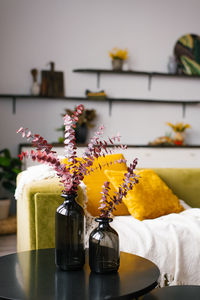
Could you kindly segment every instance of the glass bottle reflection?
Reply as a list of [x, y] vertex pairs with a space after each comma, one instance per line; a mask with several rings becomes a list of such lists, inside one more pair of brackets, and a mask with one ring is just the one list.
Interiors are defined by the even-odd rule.
[[120, 277], [118, 272], [114, 272], [108, 275], [109, 274], [96, 274], [93, 272], [91, 272], [89, 278], [89, 300], [109, 299], [117, 299], [119, 295], [120, 291]]
[[85, 271], [84, 269], [74, 272], [62, 272], [61, 270], [57, 269], [55, 273], [55, 299], [58, 300], [64, 300], [87, 299], [87, 291], [86, 278]]

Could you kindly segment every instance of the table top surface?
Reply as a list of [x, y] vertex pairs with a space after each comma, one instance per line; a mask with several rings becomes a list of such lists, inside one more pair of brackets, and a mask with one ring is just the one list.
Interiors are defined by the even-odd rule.
[[144, 296], [143, 299], [144, 300], [189, 300], [189, 299], [194, 300], [199, 300], [200, 298], [200, 286], [192, 285], [185, 285], [183, 286], [172, 286], [161, 288], [156, 289], [147, 295]]
[[11, 254], [0, 258], [0, 298], [23, 300], [42, 300], [79, 299], [85, 300], [116, 299], [130, 299], [144, 294], [150, 291], [157, 285], [157, 281], [160, 274], [158, 267], [150, 261], [139, 256], [121, 252], [120, 255], [120, 267], [118, 272], [109, 274], [96, 274], [91, 272], [88, 263], [88, 254], [86, 254], [86, 263], [82, 271], [62, 271], [57, 268], [55, 264], [55, 249], [42, 249]]

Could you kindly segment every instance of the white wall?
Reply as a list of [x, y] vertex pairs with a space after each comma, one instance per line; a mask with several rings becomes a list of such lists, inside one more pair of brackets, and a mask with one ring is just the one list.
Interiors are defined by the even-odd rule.
[[[200, 34], [199, 21], [200, 2], [196, 0], [148, 0], [126, 0], [122, 1], [114, 0], [37, 0], [33, 1], [23, 0], [0, 0], [0, 94], [9, 93], [29, 94], [32, 81], [30, 69], [36, 68], [40, 70], [49, 69], [47, 63], [52, 60], [56, 62], [56, 69], [64, 71], [65, 75], [65, 88], [67, 96], [84, 96], [85, 89], [96, 91], [96, 76], [91, 74], [72, 73], [74, 68], [111, 68], [111, 63], [107, 52], [115, 47], [127, 48], [130, 56], [127, 67], [134, 70], [159, 71], [163, 72], [167, 71], [168, 58], [173, 52], [173, 48], [177, 39], [184, 34], [191, 33]], [[122, 136], [122, 142], [130, 144], [146, 144], [153, 139], [170, 131], [165, 122], [173, 122], [182, 121], [190, 123], [193, 127], [188, 132], [188, 144], [200, 144], [200, 120], [199, 116], [200, 105], [188, 106], [186, 110], [186, 116], [183, 120], [181, 105], [122, 103], [114, 103], [112, 109], [112, 116], [108, 116], [108, 103], [89, 102], [84, 103], [87, 108], [96, 108], [98, 115], [97, 125], [104, 123], [106, 127], [105, 135], [110, 135], [119, 131]], [[16, 114], [12, 115], [12, 101], [8, 99], [0, 99], [0, 127], [1, 133], [0, 148], [9, 147], [13, 154], [17, 154], [18, 143], [26, 142], [15, 134], [17, 128], [21, 126], [29, 127], [32, 131], [42, 134], [51, 142], [56, 142], [59, 134], [55, 129], [61, 126], [62, 122], [61, 115], [65, 108], [72, 108], [78, 103], [74, 101], [52, 100], [38, 100], [22, 99], [17, 100]], [[143, 77], [112, 75], [102, 75], [100, 88], [105, 90], [110, 97], [173, 99], [200, 100], [200, 80], [194, 80], [159, 78], [153, 78], [151, 91], [148, 90], [148, 77]]]

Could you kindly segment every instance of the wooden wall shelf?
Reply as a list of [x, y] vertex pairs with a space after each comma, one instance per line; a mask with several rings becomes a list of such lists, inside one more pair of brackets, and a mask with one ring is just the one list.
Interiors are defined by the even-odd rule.
[[164, 77], [192, 79], [200, 79], [200, 75], [196, 75], [178, 74], [174, 74], [162, 72], [157, 72], [137, 71], [128, 70], [124, 71], [117, 71], [109, 69], [93, 69], [87, 68], [85, 69], [74, 69], [73, 72], [86, 73], [96, 73], [97, 75], [97, 88], [101, 87], [100, 86], [100, 75], [104, 73], [105, 74], [131, 75], [140, 76], [148, 76], [149, 80], [148, 87], [150, 91], [151, 88], [151, 84], [153, 76], [154, 77]]
[[148, 99], [128, 98], [96, 98], [98, 97], [91, 98], [74, 96], [70, 97], [71, 96], [63, 97], [51, 97], [35, 96], [31, 95], [11, 94], [0, 94], [0, 98], [8, 98], [12, 99], [12, 104], [13, 108], [12, 109], [14, 115], [16, 112], [16, 100], [19, 99], [32, 99], [39, 100], [43, 99], [50, 100], [72, 100], [84, 102], [85, 101], [108, 102], [109, 106], [109, 115], [111, 115], [112, 107], [112, 103], [115, 102], [122, 102], [151, 103], [172, 104], [180, 104], [182, 105], [183, 117], [185, 116], [185, 109], [186, 105], [192, 105], [199, 104], [200, 100], [169, 100], [165, 99], [161, 100], [157, 99]]
[[[141, 102], [146, 103], [181, 104], [182, 106], [182, 110], [183, 118], [185, 115], [185, 109], [186, 105], [192, 105], [200, 103], [200, 100], [172, 100], [162, 99], [164, 100], [156, 99], [149, 99], [127, 98], [100, 98], [96, 97], [92, 98], [74, 96], [70, 97], [71, 96], [59, 97], [49, 97], [29, 95], [19, 94], [0, 94], [0, 98], [8, 98], [12, 99], [12, 110], [14, 115], [16, 112], [16, 99], [33, 99], [37, 100], [44, 99], [48, 100], [53, 99], [64, 100], [87, 101], [105, 101], [109, 103], [109, 115], [111, 115], [112, 105], [113, 102]], [[166, 77], [184, 78], [195, 79], [200, 79], [199, 75], [176, 74], [172, 74], [160, 72], [133, 71], [132, 70], [122, 71], [117, 71], [109, 69], [93, 69], [88, 68], [84, 69], [74, 69], [73, 72], [86, 73], [93, 73], [97, 74], [97, 87], [100, 88], [100, 76], [102, 73], [109, 74], [113, 74], [143, 76], [149, 76], [149, 90], [151, 86], [151, 81], [153, 76]]]

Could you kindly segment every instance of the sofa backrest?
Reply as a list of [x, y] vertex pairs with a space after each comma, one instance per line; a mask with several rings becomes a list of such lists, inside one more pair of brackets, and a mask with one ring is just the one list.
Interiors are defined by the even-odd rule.
[[176, 194], [178, 198], [184, 200], [189, 206], [194, 207], [200, 208], [200, 168], [152, 168], [168, 186]]

